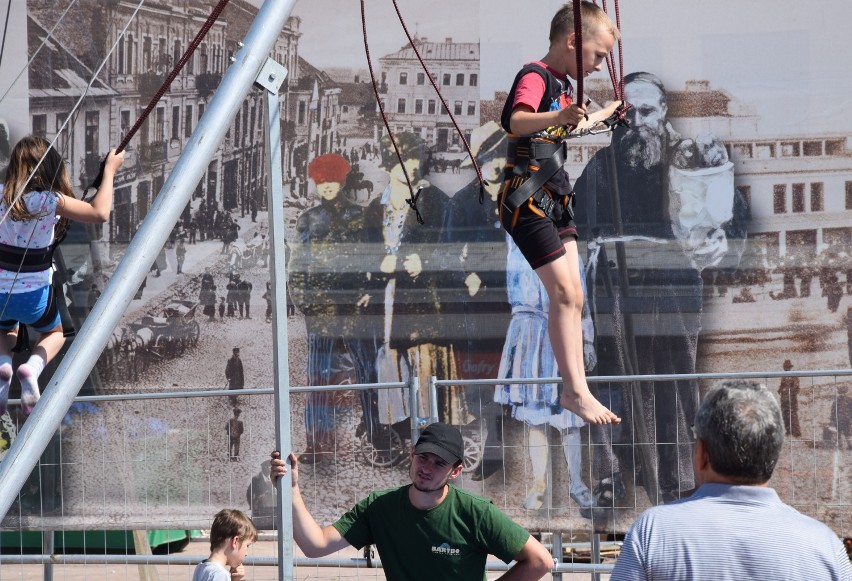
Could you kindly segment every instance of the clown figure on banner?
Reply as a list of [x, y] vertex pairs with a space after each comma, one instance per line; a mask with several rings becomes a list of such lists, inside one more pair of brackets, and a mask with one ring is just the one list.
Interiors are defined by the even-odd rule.
[[[299, 215], [296, 226], [297, 235], [291, 249], [288, 290], [296, 306], [304, 313], [308, 340], [307, 382], [313, 386], [331, 385], [375, 382], [376, 335], [362, 322], [363, 308], [358, 306], [358, 300], [364, 293], [363, 248], [358, 242], [364, 231], [364, 210], [340, 194], [351, 164], [337, 153], [315, 157], [308, 165], [308, 174], [315, 184], [320, 203]], [[306, 448], [299, 458], [302, 463], [319, 463], [333, 451], [336, 392], [310, 392], [307, 397], [305, 414]], [[373, 409], [370, 405], [369, 396], [364, 396], [364, 417], [367, 424], [372, 421]]]
[[[458, 268], [454, 268], [453, 246], [442, 244], [444, 217], [450, 201], [445, 193], [422, 178], [421, 165], [427, 154], [427, 146], [420, 137], [411, 133], [402, 133], [395, 136], [405, 166], [400, 164], [389, 138], [385, 136], [381, 142], [381, 167], [389, 173], [389, 182], [384, 192], [367, 207], [365, 220], [370, 248], [382, 249], [381, 255], [370, 255], [370, 291], [364, 299], [378, 316], [382, 344], [377, 361], [380, 382], [405, 381], [416, 374], [422, 386], [427, 386], [430, 375], [442, 380], [458, 378], [455, 344], [464, 335], [463, 312], [463, 278]], [[399, 389], [382, 390], [378, 393], [379, 421], [385, 425], [396, 425], [397, 432], [407, 430], [407, 418], [430, 409], [425, 399], [419, 402], [420, 410], [411, 410], [407, 391]], [[465, 425], [476, 419], [470, 414], [462, 387], [439, 387], [437, 394], [438, 419], [445, 423]], [[413, 186], [416, 204], [411, 206], [412, 192], [406, 179], [406, 173]], [[421, 395], [424, 399], [429, 390], [421, 389]]]

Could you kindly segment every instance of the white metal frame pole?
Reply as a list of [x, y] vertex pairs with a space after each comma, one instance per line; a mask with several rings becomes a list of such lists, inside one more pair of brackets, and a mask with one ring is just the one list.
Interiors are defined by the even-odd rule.
[[[278, 94], [287, 72], [283, 66], [270, 59], [258, 76], [257, 84], [266, 90], [267, 106], [267, 135], [266, 159], [268, 195], [268, 212], [271, 260], [270, 264], [273, 301], [273, 348], [275, 427], [275, 442], [284, 459], [291, 449], [289, 358], [288, 344], [284, 212], [281, 125], [280, 108]], [[293, 580], [294, 567], [291, 473], [280, 481], [276, 493], [277, 505], [275, 510], [278, 554], [278, 579], [284, 581]]]
[[180, 216], [246, 96], [254, 84], [291, 12], [296, 0], [266, 0], [255, 18], [233, 63], [228, 69], [179, 159], [122, 259], [47, 387], [43, 396], [0, 465], [0, 520], [5, 517], [26, 480], [34, 468], [108, 341], [112, 333]]

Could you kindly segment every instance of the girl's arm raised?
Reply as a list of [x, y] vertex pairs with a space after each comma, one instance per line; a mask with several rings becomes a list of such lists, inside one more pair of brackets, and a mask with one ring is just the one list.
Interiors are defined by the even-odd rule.
[[104, 168], [103, 178], [101, 185], [91, 203], [66, 196], [61, 196], [56, 211], [59, 216], [75, 221], [87, 223], [105, 223], [108, 219], [112, 208], [113, 194], [113, 183], [116, 172], [124, 160], [125, 152], [117, 153], [113, 148], [108, 155]]

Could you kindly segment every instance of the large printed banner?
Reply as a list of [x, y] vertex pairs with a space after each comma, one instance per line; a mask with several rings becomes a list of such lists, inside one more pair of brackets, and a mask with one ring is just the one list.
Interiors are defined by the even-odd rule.
[[[319, 521], [331, 522], [367, 491], [407, 483], [411, 418], [427, 416], [433, 403], [441, 420], [461, 427], [469, 454], [460, 485], [490, 498], [531, 530], [583, 530], [594, 524], [623, 532], [641, 508], [688, 494], [693, 487], [691, 426], [704, 386], [692, 380], [594, 383], [595, 394], [626, 420], [618, 429], [592, 429], [558, 405], [560, 385], [509, 382], [558, 375], [547, 331], [548, 295], [499, 224], [496, 199], [508, 155], [499, 116], [517, 70], [547, 53], [549, 20], [561, 3], [547, 1], [521, 13], [510, 1], [399, 1], [412, 40], [406, 38], [391, 4], [369, 2], [364, 39], [357, 2], [313, 0], [298, 4], [271, 56], [289, 69], [280, 97], [287, 244], [274, 250], [288, 254], [288, 335], [292, 386], [342, 385], [342, 391], [292, 396], [293, 442], [303, 466], [303, 491]], [[583, 319], [584, 361], [589, 376], [609, 376], [848, 369], [852, 363], [852, 136], [848, 19], [830, 16], [849, 9], [839, 0], [806, 10], [799, 3], [622, 2], [624, 95], [632, 105], [627, 128], [569, 141], [566, 167], [573, 181], [587, 307]], [[65, 528], [100, 525], [116, 528], [206, 528], [215, 509], [237, 505], [268, 527], [273, 500], [264, 462], [275, 445], [271, 398], [240, 395], [243, 388], [268, 387], [273, 383], [264, 92], [250, 93], [84, 389], [89, 394], [232, 389], [230, 398], [74, 405], [50, 453], [61, 457], [33, 477], [5, 526], [38, 526], [61, 514]], [[171, 3], [137, 2], [29, 0], [15, 3], [0, 65], [0, 158], [25, 131], [55, 139], [77, 187], [90, 183], [101, 159], [135, 121], [212, 8], [212, 0]], [[136, 231], [187, 143], [256, 13], [256, 4], [233, 0], [134, 139], [116, 181], [115, 204], [108, 225], [71, 230], [58, 271], [72, 320], [81, 325]], [[823, 376], [766, 381], [779, 395], [790, 436], [773, 482], [786, 501], [848, 534], [852, 398], [847, 380]], [[607, 66], [585, 78], [585, 94], [600, 108], [615, 96]], [[402, 389], [345, 391], [347, 384], [406, 381], [421, 378], [418, 407]], [[425, 388], [433, 375], [441, 380], [494, 379], [494, 386], [439, 385], [434, 403]], [[24, 419], [14, 407], [2, 420], [1, 455]], [[469, 142], [486, 182], [483, 199], [464, 141]], [[377, 105], [364, 50], [368, 42], [381, 106]], [[602, 514], [594, 503], [614, 501], [622, 509]], [[43, 482], [62, 482], [48, 493]]]

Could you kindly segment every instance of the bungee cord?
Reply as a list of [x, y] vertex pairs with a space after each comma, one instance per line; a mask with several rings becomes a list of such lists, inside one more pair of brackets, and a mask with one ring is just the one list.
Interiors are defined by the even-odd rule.
[[[62, 125], [57, 130], [56, 135], [50, 143], [50, 147], [54, 148], [56, 143], [87, 96], [89, 91], [97, 79], [101, 71], [107, 63], [124, 35], [133, 21], [146, 0], [140, 0], [133, 13], [112, 45], [101, 63], [95, 71], [83, 91], [83, 93], [75, 103]], [[41, 158], [19, 191], [15, 195], [11, 206], [16, 204], [25, 191], [35, 173], [40, 167], [44, 158]], [[0, 220], [1, 225], [8, 217], [10, 210], [7, 210]]]
[[[568, 125], [567, 138], [575, 138], [609, 132], [617, 125], [624, 125], [628, 123], [625, 116], [630, 107], [629, 103], [624, 102], [623, 48], [620, 31], [621, 29], [619, 4], [618, 0], [614, 0], [615, 22], [616, 27], [619, 31], [618, 45], [618, 76], [616, 72], [615, 56], [612, 49], [606, 57], [607, 68], [613, 88], [615, 99], [622, 102], [611, 116], [606, 119], [597, 122], [590, 127], [579, 129], [575, 126]], [[574, 18], [575, 48], [577, 73], [576, 82], [576, 103], [584, 103], [583, 98], [585, 70], [583, 63], [582, 32], [582, 0], [573, 0], [572, 6]], [[606, 0], [602, 0], [601, 9], [608, 14]], [[586, 107], [590, 104], [592, 100], [585, 100]], [[591, 0], [596, 6], [598, 0]]]
[[467, 152], [480, 184], [480, 204], [484, 204], [484, 189], [483, 185], [484, 181], [480, 167], [472, 152], [468, 142], [460, 128], [456, 120], [439, 88], [421, 55], [409, 31], [398, 6], [397, 0], [392, 0], [394, 7], [403, 30], [419, 62], [442, 104], [444, 108], [447, 112], [454, 127]]
[[0, 65], [2, 65], [3, 56], [4, 54], [7, 35], [8, 28], [10, 17], [11, 12], [12, 0], [8, 0], [3, 33], [3, 38], [0, 44]]
[[[215, 23], [230, 0], [220, 0], [214, 8], [202, 27], [190, 43], [184, 53], [149, 102], [145, 109], [134, 124], [127, 132], [116, 149], [118, 153], [123, 151], [162, 97], [169, 89], [171, 84], [191, 57], [210, 29]], [[91, 187], [98, 187], [102, 178], [103, 163], [102, 163], [101, 172]]]
[[[366, 57], [375, 96], [382, 120], [393, 148], [404, 174], [411, 196], [406, 202], [415, 211], [418, 223], [422, 225], [424, 221], [416, 205], [421, 191], [422, 186], [415, 191], [405, 166], [394, 134], [391, 128], [382, 102], [371, 59], [366, 22], [365, 1], [361, 0], [360, 4], [361, 8], [362, 31]], [[418, 49], [415, 40], [410, 33], [398, 5], [396, 0], [392, 0], [399, 21], [412, 49], [435, 92], [442, 104], [443, 108], [447, 113], [471, 161], [479, 182], [479, 198], [480, 204], [484, 204], [484, 179], [479, 165], [473, 154], [469, 144], [453, 114]]]
[[363, 38], [366, 58], [372, 86], [383, 123], [388, 133], [389, 139], [396, 155], [410, 192], [411, 196], [407, 202], [415, 211], [419, 225], [425, 222], [416, 206], [417, 199], [422, 188], [418, 188], [417, 192], [415, 192], [409, 175], [405, 165], [395, 137], [390, 127], [381, 98], [371, 59], [367, 32], [365, 2], [364, 0], [360, 0], [360, 6]]

